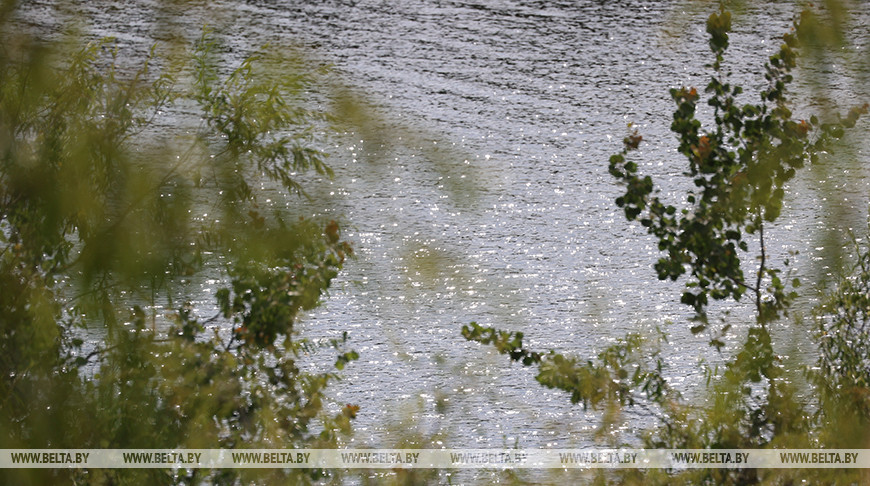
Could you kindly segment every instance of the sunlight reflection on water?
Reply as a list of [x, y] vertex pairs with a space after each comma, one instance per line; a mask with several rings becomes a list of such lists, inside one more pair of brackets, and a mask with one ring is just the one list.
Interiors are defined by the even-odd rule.
[[[671, 106], [666, 90], [681, 85], [704, 86], [707, 51], [701, 17], [678, 17], [678, 37], [663, 35], [673, 2], [569, 2], [477, 1], [440, 3], [360, 1], [291, 2], [289, 6], [256, 0], [220, 5], [231, 56], [238, 58], [266, 42], [290, 38], [309, 46], [394, 120], [384, 136], [397, 138], [408, 129], [418, 137], [389, 147], [349, 132], [329, 150], [337, 178], [316, 188], [317, 203], [305, 211], [344, 215], [350, 223], [345, 234], [359, 254], [334, 285], [326, 304], [299, 325], [311, 337], [338, 337], [346, 329], [361, 358], [344, 371], [345, 379], [332, 390], [338, 404], [362, 404], [354, 444], [390, 446], [419, 427], [421, 435], [445, 433], [447, 444], [459, 447], [565, 447], [590, 443], [599, 414], [571, 405], [565, 394], [538, 387], [532, 373], [461, 337], [460, 327], [472, 321], [524, 332], [531, 348], [563, 350], [587, 358], [631, 329], [649, 333], [659, 326], [673, 334], [664, 352], [671, 382], [686, 391], [702, 382], [698, 359], [714, 362], [718, 356], [688, 330], [686, 309], [677, 303], [681, 285], [657, 281], [651, 266], [659, 254], [652, 240], [626, 222], [613, 201], [618, 191], [607, 172], [607, 161], [632, 123], [644, 134], [641, 169], [661, 182], [665, 195], [675, 199], [687, 186], [669, 129]], [[816, 230], [825, 228], [824, 195], [814, 191], [823, 185], [843, 200], [836, 203], [864, 218], [868, 192], [867, 164], [857, 164], [846, 173], [829, 173], [830, 180], [798, 179], [793, 183], [797, 196], [773, 235], [783, 238], [777, 254], [799, 249], [804, 267], [823, 257]], [[764, 81], [754, 76], [792, 18], [790, 6], [775, 2], [753, 7], [737, 23], [731, 52], [734, 75], [750, 92]], [[100, 35], [117, 35], [122, 42], [148, 44], [160, 35], [141, 22], [126, 22], [138, 13], [130, 6], [121, 15], [92, 10], [93, 26]], [[868, 98], [865, 84], [857, 94], [843, 84], [833, 86], [847, 98]], [[750, 315], [746, 306], [733, 306], [732, 319], [746, 324]], [[651, 422], [630, 410], [629, 432]], [[304, 206], [296, 200], [276, 196], [274, 205]], [[201, 283], [203, 289], [215, 289], [214, 279]], [[196, 31], [197, 12], [187, 20]], [[866, 149], [855, 160], [867, 162]], [[214, 304], [205, 296], [201, 308]]]

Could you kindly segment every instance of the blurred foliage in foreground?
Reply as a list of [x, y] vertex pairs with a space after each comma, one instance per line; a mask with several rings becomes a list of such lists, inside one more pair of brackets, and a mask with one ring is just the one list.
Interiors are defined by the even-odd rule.
[[[870, 247], [855, 240], [857, 264], [816, 310], [818, 361], [808, 368], [800, 381], [791, 376], [777, 350], [772, 324], [786, 317], [801, 283], [776, 266], [764, 233], [780, 216], [789, 181], [805, 166], [819, 163], [819, 154], [834, 152], [836, 142], [868, 112], [868, 105], [855, 106], [844, 116], [827, 114], [794, 120], [786, 89], [793, 79], [800, 49], [818, 49], [818, 17], [806, 10], [763, 69], [767, 85], [752, 104], [742, 100], [742, 87], [731, 84], [724, 64], [731, 26], [731, 13], [722, 10], [709, 16], [706, 27], [713, 56], [706, 103], [712, 110], [713, 126], [705, 129], [695, 115], [701, 95], [694, 86], [670, 90], [676, 107], [671, 128], [678, 138], [678, 152], [689, 162], [685, 175], [695, 183], [682, 204], [672, 205], [660, 199], [651, 177], [638, 175], [639, 165], [631, 159], [643, 140], [636, 130], [624, 139], [624, 150], [610, 158], [609, 172], [626, 192], [615, 201], [629, 221], [638, 221], [656, 240], [663, 255], [654, 266], [659, 278], [687, 281], [680, 301], [694, 309], [691, 333], [709, 336], [709, 344], [722, 351], [731, 322], [715, 328], [708, 318], [710, 300], [740, 299], [748, 294], [753, 302], [755, 321], [748, 326], [743, 344], [717, 369], [708, 369], [706, 401], [700, 405], [688, 400], [663, 377], [663, 363], [657, 351], [668, 339], [662, 335], [655, 344], [633, 333], [587, 361], [553, 352], [542, 353], [526, 349], [520, 332], [506, 332], [472, 323], [462, 329], [467, 339], [490, 345], [513, 360], [538, 368], [537, 380], [544, 386], [567, 391], [572, 402], [605, 410], [603, 429], [618, 423], [620, 406], [644, 406], [658, 415], [659, 424], [639, 437], [645, 447], [675, 449], [866, 448], [870, 439], [870, 300]], [[861, 470], [787, 470], [711, 469], [682, 472], [632, 470], [609, 478], [631, 484], [793, 484], [802, 479], [821, 484], [858, 484], [863, 476]]]
[[[0, 9], [0, 377], [0, 448], [136, 448], [337, 447], [359, 408], [351, 404], [327, 414], [324, 391], [340, 369], [357, 357], [341, 339], [315, 343], [301, 338], [295, 326], [301, 314], [316, 307], [352, 249], [342, 238], [338, 222], [303, 219], [267, 204], [268, 195], [304, 195], [302, 172], [332, 175], [318, 148], [316, 125], [328, 122], [329, 114], [309, 111], [299, 102], [311, 80], [304, 69], [274, 50], [259, 52], [233, 67], [223, 62], [215, 36], [207, 32], [190, 49], [188, 60], [176, 66], [153, 53], [135, 73], [118, 67], [116, 46], [110, 40], [83, 45], [74, 35], [50, 41], [25, 34], [10, 22], [14, 10]], [[819, 366], [806, 376], [811, 399], [801, 398], [799, 384], [786, 380], [769, 327], [788, 312], [796, 285], [767, 259], [763, 228], [778, 218], [787, 181], [867, 110], [859, 106], [843, 118], [793, 120], [785, 95], [800, 43], [814, 45], [812, 32], [799, 26], [766, 67], [769, 85], [758, 104], [737, 104], [738, 91], [721, 72], [731, 22], [723, 11], [708, 21], [716, 73], [706, 91], [717, 118], [714, 130], [703, 131], [695, 115], [698, 89], [674, 89], [674, 128], [697, 190], [680, 209], [657, 199], [651, 178], [639, 176], [629, 156], [643, 140], [636, 132], [625, 139], [625, 150], [611, 159], [611, 172], [627, 190], [617, 203], [656, 237], [666, 255], [656, 267], [660, 277], [690, 280], [681, 300], [695, 310], [694, 333], [710, 333], [710, 344], [720, 348], [728, 326], [713, 330], [706, 316], [708, 301], [752, 295], [757, 313], [741, 348], [710, 381], [710, 404], [690, 404], [664, 380], [658, 345], [632, 334], [588, 360], [526, 350], [521, 335], [470, 325], [464, 331], [467, 338], [491, 345], [526, 365], [539, 367], [541, 384], [569, 391], [572, 402], [606, 409], [605, 422], [617, 422], [621, 406], [646, 406], [661, 418], [661, 426], [642, 438], [650, 448], [866, 447], [868, 424], [867, 382], [868, 248], [856, 242], [860, 256], [854, 270], [818, 309]], [[4, 470], [6, 483], [235, 483], [317, 481], [331, 470]], [[635, 471], [619, 476], [624, 482], [786, 483], [807, 476], [807, 471], [700, 470], [673, 477], [668, 471]], [[194, 132], [160, 125], [160, 113], [171, 105], [195, 109], [201, 123]], [[301, 370], [300, 357], [319, 348], [334, 349], [334, 368], [316, 373]], [[204, 318], [199, 284], [217, 269], [228, 277], [212, 294], [214, 314]], [[857, 472], [814, 471], [819, 481], [858, 482]], [[744, 262], [757, 247], [760, 264], [746, 278]], [[217, 321], [233, 323], [225, 332], [214, 332], [206, 326]]]
[[[343, 241], [337, 222], [302, 219], [266, 205], [264, 199], [305, 193], [296, 175], [309, 170], [330, 177], [313, 134], [327, 114], [308, 111], [298, 101], [310, 80], [293, 59], [276, 57], [275, 50], [256, 53], [237, 66], [227, 66], [210, 31], [188, 48], [188, 61], [175, 64], [152, 53], [134, 73], [118, 67], [116, 46], [110, 39], [86, 44], [69, 34], [53, 41], [29, 35], [13, 23], [14, 3], [5, 1], [0, 17], [0, 340], [0, 448], [232, 448], [335, 447], [359, 409], [352, 404], [327, 414], [323, 393], [338, 371], [357, 357], [341, 339], [314, 343], [301, 338], [294, 326], [301, 313], [316, 307], [352, 249]], [[120, 470], [5, 470], [2, 474], [9, 484], [144, 484], [209, 481], [219, 483], [318, 478], [329, 472], [316, 470]], [[158, 125], [160, 113], [172, 104], [199, 111], [196, 131]], [[301, 371], [299, 357], [319, 348], [335, 349], [334, 368], [318, 372]], [[228, 276], [202, 310], [190, 303], [202, 293], [200, 282], [221, 272]], [[234, 327], [220, 332], [205, 327], [218, 319]]]

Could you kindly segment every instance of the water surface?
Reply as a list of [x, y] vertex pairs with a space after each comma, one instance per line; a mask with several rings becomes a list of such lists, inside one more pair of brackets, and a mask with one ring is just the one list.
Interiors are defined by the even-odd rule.
[[[361, 359], [346, 369], [343, 382], [333, 387], [334, 408], [350, 402], [362, 406], [353, 445], [396, 446], [412, 439], [431, 447], [568, 447], [592, 443], [600, 414], [571, 405], [566, 394], [537, 386], [533, 372], [462, 338], [460, 328], [471, 321], [525, 333], [529, 345], [589, 357], [631, 330], [651, 334], [658, 326], [672, 335], [663, 350], [671, 383], [688, 392], [703, 380], [699, 361], [716, 362], [722, 358], [688, 330], [686, 309], [678, 303], [681, 285], [657, 281], [652, 266], [659, 252], [640, 228], [628, 224], [613, 202], [619, 191], [607, 171], [607, 160], [633, 125], [645, 136], [640, 152], [642, 170], [659, 180], [664, 193], [676, 199], [688, 186], [670, 127], [672, 104], [667, 93], [670, 87], [706, 85], [709, 56], [702, 22], [710, 12], [685, 11], [672, 1], [350, 1], [213, 3], [231, 57], [239, 59], [264, 43], [298, 43], [368, 98], [385, 120], [377, 140], [357, 132], [346, 133], [327, 148], [337, 177], [313, 189], [319, 200], [307, 210], [325, 215], [340, 215], [350, 222], [345, 236], [353, 242], [359, 257], [348, 265], [324, 305], [300, 324], [305, 336], [334, 338], [346, 329]], [[861, 226], [866, 215], [868, 189], [866, 144], [858, 136], [853, 158], [795, 180], [790, 208], [770, 235], [775, 256], [800, 250], [795, 262], [802, 276], [826, 274], [824, 231]], [[734, 78], [752, 92], [762, 86], [761, 67], [792, 20], [793, 8], [783, 2], [758, 3], [736, 18], [728, 60]], [[105, 2], [88, 8], [93, 30], [100, 35], [114, 35], [129, 46], [146, 46], [163, 35], [160, 26], [149, 20], [154, 5]], [[868, 90], [838, 58], [813, 70], [835, 101], [868, 99]], [[731, 334], [730, 349], [752, 317], [748, 303], [729, 306], [737, 331]], [[646, 413], [629, 411], [622, 438], [653, 421]], [[800, 351], [802, 328], [793, 339], [782, 323], [783, 355]], [[208, 9], [192, 7], [181, 21], [195, 31]], [[844, 52], [866, 52], [867, 33], [860, 30]], [[870, 9], [861, 4], [856, 25], [868, 25]], [[803, 86], [803, 105], [812, 104], [814, 85]]]

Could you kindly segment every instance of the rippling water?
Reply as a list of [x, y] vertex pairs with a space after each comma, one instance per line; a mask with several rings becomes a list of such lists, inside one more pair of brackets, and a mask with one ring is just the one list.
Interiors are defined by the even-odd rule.
[[[347, 330], [362, 359], [350, 366], [333, 392], [337, 402], [362, 404], [354, 444], [391, 446], [415, 437], [457, 447], [568, 447], [592, 442], [599, 415], [571, 405], [566, 394], [538, 387], [532, 372], [461, 338], [460, 327], [471, 321], [525, 333], [530, 346], [589, 357], [630, 330], [651, 333], [658, 325], [672, 334], [664, 350], [670, 380], [685, 391], [702, 382], [699, 360], [714, 362], [721, 358], [687, 330], [687, 309], [677, 303], [681, 286], [657, 281], [651, 267], [659, 252], [640, 228], [629, 225], [613, 202], [618, 192], [606, 170], [608, 157], [618, 150], [631, 122], [643, 133], [642, 170], [654, 176], [666, 193], [678, 194], [687, 187], [669, 128], [671, 117], [670, 87], [706, 85], [705, 63], [709, 60], [703, 21], [710, 12], [686, 10], [669, 1], [374, 1], [271, 2], [259, 1], [213, 4], [235, 57], [267, 42], [298, 41], [369, 98], [388, 121], [385, 138], [376, 142], [349, 132], [329, 149], [337, 178], [319, 189], [319, 206], [347, 216], [359, 258], [350, 263], [325, 304], [301, 324], [305, 335], [331, 337]], [[772, 236], [776, 255], [799, 249], [796, 263], [804, 276], [826, 274], [824, 231], [863, 226], [868, 200], [866, 137], [857, 137], [852, 161], [808, 174], [792, 184], [795, 197]], [[756, 74], [792, 20], [793, 7], [783, 2], [757, 3], [737, 18], [729, 56], [734, 77], [752, 92], [765, 81]], [[161, 32], [145, 19], [152, 6], [105, 2], [89, 9], [96, 33], [116, 36], [129, 45], [149, 45]], [[835, 101], [868, 100], [868, 88], [844, 64], [850, 51], [867, 52], [866, 27], [842, 55], [813, 71]], [[752, 318], [747, 305], [730, 306], [737, 327]], [[207, 8], [192, 8], [183, 21], [195, 26]], [[628, 432], [650, 423], [649, 417], [629, 417]], [[870, 8], [860, 5], [856, 25], [868, 25]], [[800, 351], [800, 337], [788, 339], [782, 353]], [[811, 105], [815, 86], [805, 85], [802, 97]]]

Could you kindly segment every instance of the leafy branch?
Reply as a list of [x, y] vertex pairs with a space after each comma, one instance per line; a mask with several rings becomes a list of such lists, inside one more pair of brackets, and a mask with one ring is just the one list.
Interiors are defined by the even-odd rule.
[[[499, 353], [508, 355], [511, 360], [520, 362], [525, 366], [537, 366], [539, 371], [536, 380], [545, 387], [558, 389], [568, 392], [572, 403], [582, 403], [585, 409], [590, 405], [594, 408], [604, 403], [616, 402], [622, 405], [633, 405], [638, 402], [638, 392], [650, 402], [661, 402], [667, 397], [675, 398], [679, 394], [670, 387], [661, 375], [663, 363], [658, 356], [658, 350], [651, 350], [644, 347], [644, 339], [639, 334], [632, 334], [601, 351], [595, 360], [584, 361], [552, 351], [545, 353], [531, 351], [523, 346], [523, 333], [502, 331], [474, 323], [462, 327], [462, 335], [468, 340], [494, 346]], [[654, 366], [652, 370], [639, 363], [643, 351], [650, 352], [644, 359], [654, 359]]]
[[[819, 154], [844, 134], [844, 129], [854, 126], [859, 116], [867, 112], [867, 105], [853, 108], [846, 117], [830, 123], [821, 123], [815, 115], [808, 120], [793, 120], [785, 88], [792, 82], [801, 39], [806, 35], [798, 20], [791, 32], [784, 35], [780, 50], [764, 65], [768, 87], [759, 93], [760, 102], [740, 105], [736, 98], [744, 90], [729, 83], [723, 64], [731, 23], [730, 13], [723, 10], [710, 16], [706, 24], [715, 61], [708, 65], [715, 73], [704, 91], [710, 95], [706, 104], [713, 108], [714, 128], [705, 130], [695, 115], [700, 95], [694, 86], [669, 91], [676, 105], [671, 130], [679, 136], [678, 152], [688, 160], [687, 176], [692, 178], [695, 188], [687, 195], [687, 206], [680, 209], [659, 199], [651, 177], [638, 175], [638, 165], [628, 158], [639, 146], [643, 137], [635, 132], [625, 138], [623, 150], [610, 158], [609, 171], [627, 191], [615, 201], [629, 221], [637, 221], [658, 239], [658, 248], [666, 254], [654, 265], [659, 278], [676, 280], [688, 272], [689, 278], [680, 302], [693, 307], [697, 324], [692, 332], [700, 332], [707, 327], [706, 309], [710, 301], [731, 298], [739, 300], [747, 290], [754, 294], [757, 324], [763, 326], [785, 313], [796, 294], [786, 290], [778, 269], [770, 267], [764, 229], [779, 217], [785, 195], [784, 187], [807, 162], [815, 162]], [[741, 256], [749, 252], [748, 235], [753, 235], [759, 248], [758, 263], [753, 286], [745, 278]]]

